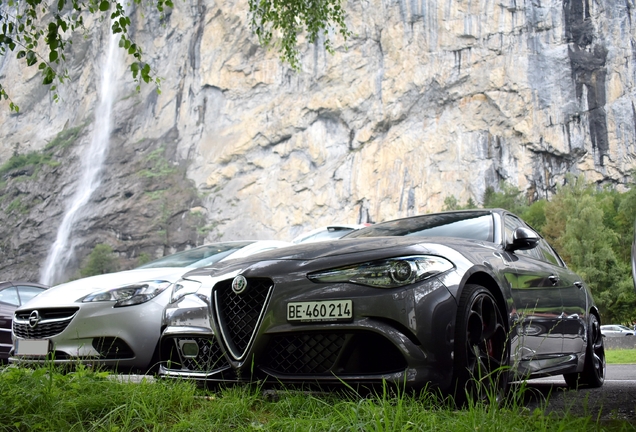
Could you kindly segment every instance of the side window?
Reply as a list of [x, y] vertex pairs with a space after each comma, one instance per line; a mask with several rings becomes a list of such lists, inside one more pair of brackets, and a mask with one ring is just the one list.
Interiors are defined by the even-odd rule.
[[18, 286], [20, 301], [21, 305], [24, 304], [43, 291], [43, 289], [35, 287], [27, 286]]
[[555, 252], [548, 244], [544, 239], [541, 239], [537, 248], [541, 255], [543, 260], [557, 266], [564, 266], [562, 261]]
[[[505, 218], [504, 225], [506, 241], [507, 243], [511, 243], [513, 239], [513, 234], [517, 227], [521, 227], [528, 228], [521, 220], [511, 215], [507, 214]], [[544, 260], [535, 247], [531, 249], [525, 250], [519, 250], [515, 251], [515, 255], [516, 254], [529, 257], [536, 259]]]
[[20, 304], [18, 293], [17, 289], [14, 287], [10, 287], [0, 291], [0, 302], [8, 304], [14, 306], [19, 306]]

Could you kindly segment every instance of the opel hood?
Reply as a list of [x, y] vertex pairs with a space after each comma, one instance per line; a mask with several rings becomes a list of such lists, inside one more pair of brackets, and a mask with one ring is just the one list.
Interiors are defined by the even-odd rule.
[[87, 295], [97, 291], [148, 281], [166, 280], [164, 281], [174, 282], [191, 269], [181, 268], [151, 268], [149, 269], [137, 269], [88, 277], [55, 286], [47, 290], [35, 297], [30, 301], [20, 307], [22, 309], [36, 307], [49, 307], [59, 305], [68, 305]]

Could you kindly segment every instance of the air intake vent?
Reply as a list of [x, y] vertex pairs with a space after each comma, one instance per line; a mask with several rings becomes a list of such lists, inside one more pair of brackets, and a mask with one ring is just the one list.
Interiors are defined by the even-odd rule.
[[269, 345], [266, 356], [267, 366], [277, 373], [298, 375], [305, 374], [312, 375], [329, 374], [339, 355], [346, 338], [346, 334], [332, 334], [312, 333], [299, 335], [282, 335], [273, 338]]

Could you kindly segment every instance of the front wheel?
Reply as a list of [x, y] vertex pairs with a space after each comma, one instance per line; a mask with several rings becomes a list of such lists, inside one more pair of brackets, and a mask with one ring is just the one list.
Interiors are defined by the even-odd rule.
[[454, 367], [455, 381], [455, 389], [454, 393], [456, 402], [462, 404], [468, 401], [499, 402], [503, 397], [507, 389], [509, 372], [509, 341], [507, 335], [506, 326], [500, 310], [494, 297], [489, 290], [479, 285], [465, 285], [459, 302], [455, 335]]
[[588, 328], [588, 336], [583, 372], [577, 373], [563, 374], [568, 387], [575, 389], [580, 386], [584, 386], [590, 388], [597, 388], [602, 386], [605, 378], [606, 366], [603, 337], [600, 331], [600, 326], [597, 317], [590, 313]]

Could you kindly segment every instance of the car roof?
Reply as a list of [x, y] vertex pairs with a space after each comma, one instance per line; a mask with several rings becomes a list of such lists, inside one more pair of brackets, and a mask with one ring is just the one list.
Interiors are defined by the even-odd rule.
[[2, 288], [8, 286], [16, 286], [20, 285], [25, 286], [31, 286], [46, 289], [51, 288], [47, 285], [46, 285], [36, 282], [17, 280], [19, 281], [0, 281], [0, 288]]

